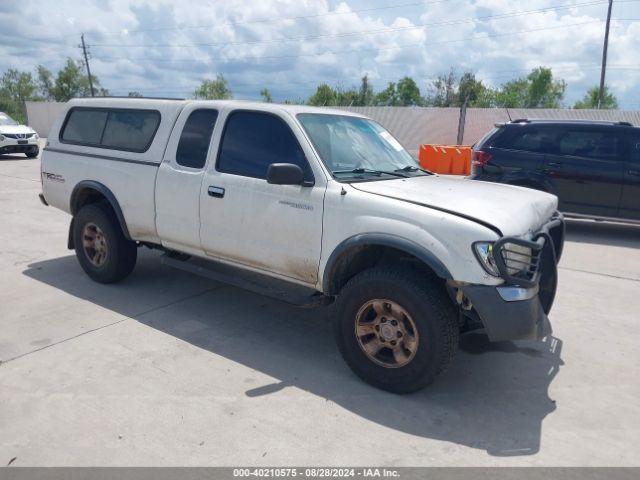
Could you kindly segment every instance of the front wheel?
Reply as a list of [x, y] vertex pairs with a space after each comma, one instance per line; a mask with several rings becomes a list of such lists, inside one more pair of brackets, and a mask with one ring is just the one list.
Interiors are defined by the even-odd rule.
[[37, 148], [35, 149], [25, 153], [26, 157], [29, 158], [35, 158], [37, 157], [39, 153], [39, 149]]
[[76, 255], [81, 266], [90, 278], [101, 283], [111, 283], [119, 281], [129, 275], [135, 266], [137, 258], [137, 247], [136, 243], [125, 238], [119, 223], [110, 207], [104, 204], [90, 204], [81, 208], [74, 218], [73, 237]]
[[432, 382], [451, 362], [458, 347], [459, 330], [454, 309], [443, 288], [428, 277], [408, 271], [380, 268], [372, 268], [353, 277], [342, 290], [338, 298], [338, 315], [334, 322], [334, 332], [339, 349], [350, 368], [363, 380], [379, 388], [396, 393], [409, 393], [423, 388]]

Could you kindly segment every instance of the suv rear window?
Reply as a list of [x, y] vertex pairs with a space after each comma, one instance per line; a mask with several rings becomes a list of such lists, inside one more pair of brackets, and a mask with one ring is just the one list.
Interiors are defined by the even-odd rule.
[[117, 109], [73, 107], [68, 114], [60, 136], [60, 142], [66, 143], [126, 151], [143, 152], [147, 150], [151, 144], [160, 122], [160, 113], [154, 110]]
[[496, 141], [493, 146], [500, 148], [510, 149], [538, 153], [546, 153], [553, 149], [556, 134], [553, 130], [546, 128], [541, 128], [517, 126], [510, 129], [509, 133], [505, 135], [501, 135]]

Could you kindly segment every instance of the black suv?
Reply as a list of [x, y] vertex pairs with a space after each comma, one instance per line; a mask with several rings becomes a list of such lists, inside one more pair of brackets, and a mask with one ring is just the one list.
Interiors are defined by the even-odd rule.
[[559, 199], [559, 209], [571, 216], [640, 222], [640, 129], [625, 122], [563, 121], [553, 120], [532, 120], [520, 119], [504, 124], [499, 124], [473, 147], [471, 179], [497, 182], [528, 187], [556, 194]]

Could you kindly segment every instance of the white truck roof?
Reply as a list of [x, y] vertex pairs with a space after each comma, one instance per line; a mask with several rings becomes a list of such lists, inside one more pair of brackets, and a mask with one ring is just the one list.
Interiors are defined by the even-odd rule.
[[244, 108], [251, 109], [253, 108], [265, 111], [287, 111], [294, 115], [300, 113], [334, 114], [357, 117], [365, 117], [362, 115], [344, 110], [303, 105], [284, 104], [237, 100], [205, 100], [191, 99], [185, 100], [173, 99], [135, 97], [94, 97], [92, 98], [78, 98], [70, 100], [68, 103], [69, 108], [76, 106], [91, 107], [130, 108], [153, 108], [173, 106], [180, 109], [186, 105], [195, 103], [214, 106], [233, 108]]

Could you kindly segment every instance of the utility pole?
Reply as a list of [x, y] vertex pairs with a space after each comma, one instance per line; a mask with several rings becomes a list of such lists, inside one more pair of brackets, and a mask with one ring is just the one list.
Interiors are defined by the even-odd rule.
[[88, 78], [90, 87], [91, 95], [93, 97], [95, 97], [94, 87], [93, 86], [89, 63], [87, 53], [86, 47], [84, 39], [84, 34], [81, 34], [81, 47], [83, 51], [87, 73]]
[[466, 112], [469, 98], [468, 94], [465, 98], [463, 103], [460, 108], [459, 119], [457, 138], [457, 145], [462, 145], [464, 136], [464, 132], [466, 120]]
[[607, 57], [608, 43], [611, 16], [613, 0], [609, 0], [607, 17], [605, 31], [604, 43], [603, 48], [602, 63], [599, 90], [597, 108], [600, 109], [603, 100], [605, 84], [605, 77]]

